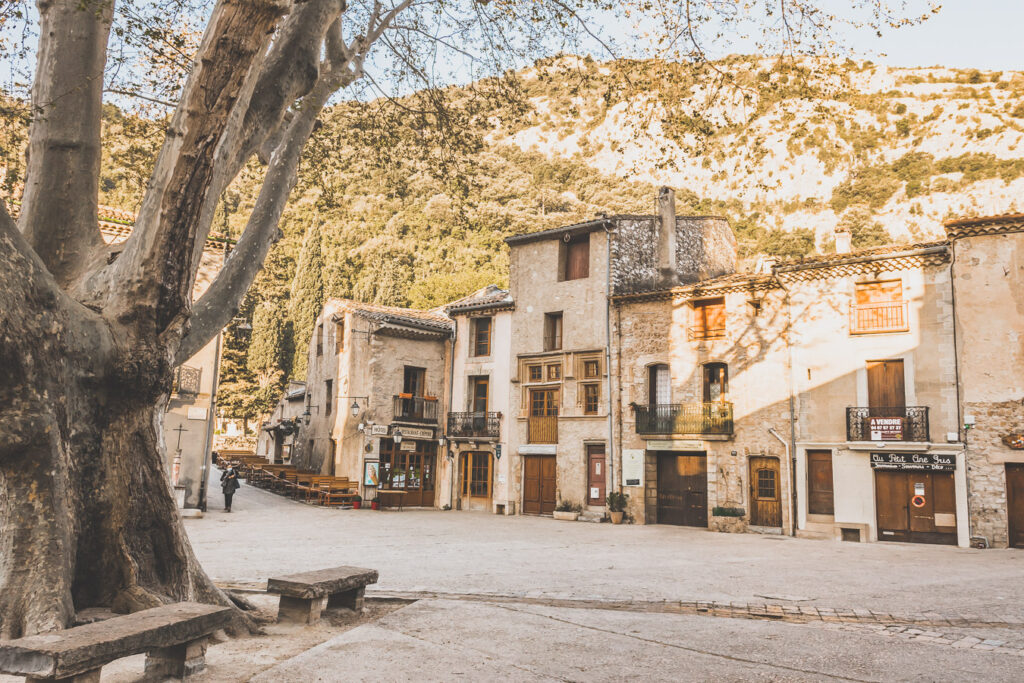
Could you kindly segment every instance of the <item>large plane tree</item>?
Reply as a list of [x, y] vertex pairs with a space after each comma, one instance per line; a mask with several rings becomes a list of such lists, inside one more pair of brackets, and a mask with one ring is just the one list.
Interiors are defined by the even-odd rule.
[[[220, 0], [207, 4], [200, 0], [38, 0], [33, 13], [19, 0], [0, 1], [0, 29], [9, 33], [14, 21], [34, 23], [39, 40], [26, 57], [34, 60], [29, 135], [17, 221], [0, 201], [0, 639], [67, 627], [82, 608], [102, 606], [122, 613], [185, 599], [230, 604], [197, 563], [176, 510], [165, 469], [161, 425], [174, 367], [204, 346], [230, 321], [279, 233], [278, 222], [296, 177], [302, 150], [331, 96], [369, 80], [384, 90], [415, 77], [427, 84], [440, 71], [478, 75], [525, 64], [525, 58], [573, 47], [575, 37], [607, 49], [594, 18], [618, 14], [620, 31], [631, 24], [621, 16], [631, 9], [639, 31], [649, 31], [652, 51], [700, 60], [705, 47], [749, 20], [786, 53], [798, 54], [802, 43], [817, 51], [835, 18], [822, 8], [828, 0], [697, 0], [613, 3], [602, 0]], [[115, 248], [104, 244], [97, 222], [102, 107], [111, 90], [108, 65], [132, 35], [137, 40], [169, 40], [158, 61], [166, 82], [182, 82], [129, 239]], [[262, 186], [237, 245], [213, 284], [194, 302], [193, 285], [219, 198], [244, 166], [256, 159], [263, 165]], [[206, 22], [202, 36], [183, 63], [174, 56], [192, 48], [146, 26], [145, 17], [189, 6]], [[879, 0], [857, 0], [869, 24], [900, 23]], [[442, 118], [409, 111], [428, 126]]]

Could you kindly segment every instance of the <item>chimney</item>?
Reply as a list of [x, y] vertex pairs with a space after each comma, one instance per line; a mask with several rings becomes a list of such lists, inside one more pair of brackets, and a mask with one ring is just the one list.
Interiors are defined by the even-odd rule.
[[756, 273], [769, 275], [772, 274], [774, 266], [777, 264], [778, 260], [775, 256], [761, 256], [758, 261], [755, 268]]
[[852, 245], [852, 237], [851, 233], [845, 230], [836, 230], [834, 234], [835, 238], [835, 254], [847, 254], [851, 253]]
[[676, 245], [677, 241], [675, 195], [673, 188], [666, 187], [660, 187], [657, 198], [657, 204], [659, 220], [658, 225], [657, 258], [659, 280], [660, 284], [670, 286], [677, 283]]

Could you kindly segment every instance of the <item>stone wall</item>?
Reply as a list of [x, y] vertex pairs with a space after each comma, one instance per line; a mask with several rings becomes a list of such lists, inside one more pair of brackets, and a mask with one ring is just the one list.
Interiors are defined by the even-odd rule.
[[1004, 444], [1001, 437], [1014, 433], [1024, 433], [1024, 405], [1019, 401], [964, 403], [965, 415], [973, 416], [977, 424], [967, 432], [969, 492], [969, 506], [971, 521], [971, 536], [985, 537], [992, 547], [1007, 547], [1008, 541], [1007, 495], [1005, 472], [1005, 463], [1024, 463], [1024, 451], [1013, 450]]

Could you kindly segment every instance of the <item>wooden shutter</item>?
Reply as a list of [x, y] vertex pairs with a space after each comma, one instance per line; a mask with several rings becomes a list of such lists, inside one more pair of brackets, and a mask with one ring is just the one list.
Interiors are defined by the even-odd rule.
[[589, 235], [586, 235], [569, 243], [566, 248], [566, 258], [565, 279], [569, 280], [585, 278], [589, 277]]
[[867, 363], [868, 387], [868, 399], [870, 408], [889, 408], [894, 409], [895, 416], [901, 416], [905, 405], [904, 365], [902, 360], [886, 360], [884, 361], [871, 361]]

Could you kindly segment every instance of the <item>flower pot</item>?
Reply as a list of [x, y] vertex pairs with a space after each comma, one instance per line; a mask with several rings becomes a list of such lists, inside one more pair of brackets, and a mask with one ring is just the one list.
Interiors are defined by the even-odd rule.
[[353, 501], [352, 506], [353, 509], [360, 509], [361, 507], [361, 501]]
[[381, 504], [377, 501], [371, 501], [370, 505], [372, 510], [379, 510]]
[[555, 510], [553, 513], [553, 518], [557, 520], [570, 521], [576, 521], [578, 518], [580, 513], [572, 511], [561, 511]]
[[624, 516], [624, 511], [609, 511], [608, 513], [612, 524], [622, 524]]

